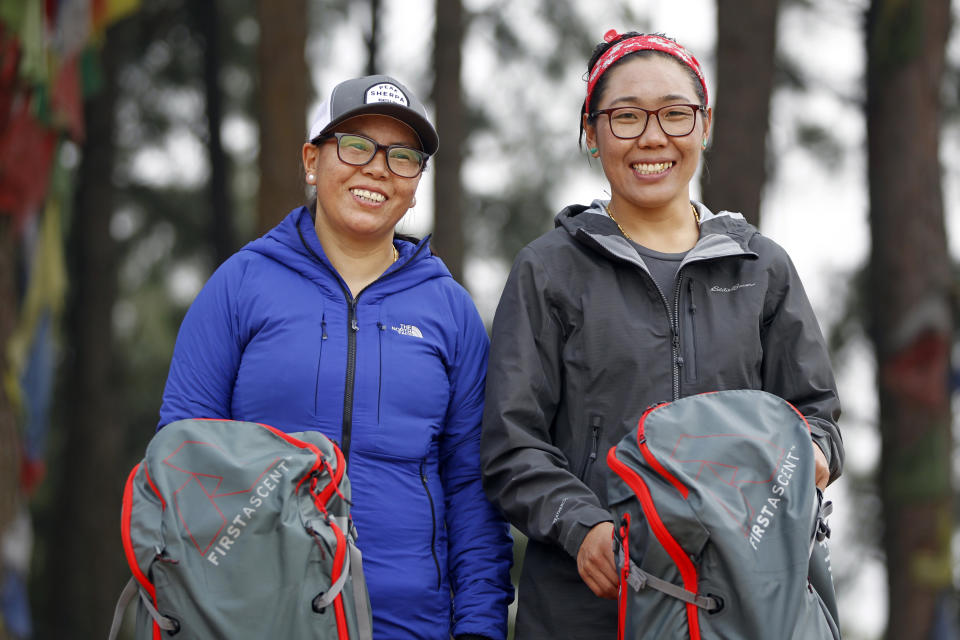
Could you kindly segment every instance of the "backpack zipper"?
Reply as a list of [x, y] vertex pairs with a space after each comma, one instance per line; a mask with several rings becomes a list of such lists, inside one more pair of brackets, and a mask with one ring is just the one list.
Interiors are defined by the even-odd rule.
[[660, 407], [665, 406], [670, 403], [662, 403], [649, 407], [642, 415], [638, 424], [638, 445], [643, 456], [648, 465], [678, 490], [685, 500], [689, 493], [689, 489], [657, 460], [653, 453], [650, 449], [645, 434], [645, 421], [650, 413]]
[[[636, 495], [641, 506], [642, 512], [656, 538], [673, 561], [680, 573], [684, 588], [694, 594], [698, 593], [699, 578], [697, 569], [690, 557], [669, 531], [659, 515], [648, 486], [640, 475], [616, 456], [616, 447], [612, 447], [608, 453], [607, 459], [609, 468], [619, 476]], [[697, 606], [691, 603], [686, 603], [685, 610], [691, 639], [700, 639], [699, 614]], [[642, 439], [641, 450], [646, 448], [645, 438]], [[644, 457], [648, 456], [646, 451]]]
[[442, 579], [440, 566], [436, 548], [436, 537], [437, 521], [434, 502], [428, 484], [428, 480], [424, 470], [425, 460], [420, 462], [420, 477], [429, 502], [432, 521], [431, 538], [431, 542], [430, 546], [437, 573], [437, 589], [439, 590], [442, 585]]

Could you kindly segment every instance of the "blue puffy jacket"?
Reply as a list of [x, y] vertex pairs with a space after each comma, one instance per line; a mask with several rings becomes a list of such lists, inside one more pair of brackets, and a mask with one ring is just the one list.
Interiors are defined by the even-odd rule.
[[293, 210], [278, 226], [231, 257], [214, 273], [189, 309], [178, 336], [160, 412], [160, 426], [187, 417], [218, 417], [267, 423], [289, 432], [315, 428], [339, 443], [347, 456], [354, 503], [352, 512], [358, 531], [373, 613], [375, 638], [437, 638], [473, 634], [495, 639], [506, 637], [506, 608], [512, 598], [509, 570], [512, 556], [508, 527], [484, 496], [480, 480], [479, 445], [488, 339], [474, 304], [437, 257], [431, 256], [427, 239], [416, 245], [398, 239], [399, 260], [354, 298], [323, 253], [308, 208]]

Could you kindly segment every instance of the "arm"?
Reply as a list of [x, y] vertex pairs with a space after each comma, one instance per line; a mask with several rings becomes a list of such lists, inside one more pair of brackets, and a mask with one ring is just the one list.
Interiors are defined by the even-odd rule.
[[[813, 440], [823, 455], [829, 471], [829, 482], [835, 480], [841, 474], [844, 455], [843, 441], [837, 424], [840, 414], [840, 404], [828, 352], [818, 323], [793, 264], [783, 251], [777, 247], [783, 256], [771, 266], [770, 294], [765, 305], [761, 337], [764, 356], [762, 368], [763, 389], [790, 401], [808, 420]], [[818, 485], [823, 482], [822, 466], [818, 471]]]
[[613, 520], [595, 494], [571, 472], [565, 454], [555, 445], [552, 430], [562, 395], [562, 352], [565, 340], [563, 320], [557, 315], [563, 304], [550, 304], [551, 291], [556, 291], [534, 250], [528, 247], [520, 252], [504, 289], [493, 326], [493, 339], [487, 384], [481, 452], [486, 492], [516, 526], [533, 539], [550, 542], [564, 548], [571, 557], [576, 558], [586, 535], [596, 524]]
[[448, 533], [448, 562], [454, 601], [453, 635], [458, 639], [474, 635], [490, 638], [505, 638], [507, 634], [507, 607], [514, 597], [509, 575], [513, 555], [508, 525], [483, 494], [480, 471], [480, 423], [482, 415], [484, 382], [488, 355], [488, 338], [477, 311], [464, 291], [454, 304], [460, 329], [455, 360], [450, 364], [451, 396], [443, 434], [439, 442], [441, 473], [445, 497], [445, 521]]
[[242, 352], [236, 296], [243, 273], [244, 263], [234, 257], [219, 268], [210, 278], [191, 305], [179, 330], [163, 395], [158, 428], [176, 420], [188, 418], [230, 418], [232, 391]]

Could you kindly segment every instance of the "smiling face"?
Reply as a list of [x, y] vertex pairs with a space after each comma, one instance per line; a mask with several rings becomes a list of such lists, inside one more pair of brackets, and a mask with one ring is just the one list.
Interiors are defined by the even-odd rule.
[[[602, 114], [592, 123], [584, 123], [588, 147], [597, 147], [604, 172], [611, 186], [612, 199], [618, 211], [634, 210], [652, 212], [689, 211], [689, 184], [699, 163], [703, 143], [709, 131], [711, 111], [698, 113], [693, 131], [688, 135], [680, 137], [666, 136], [655, 117], [651, 116], [642, 135], [633, 139], [619, 139], [612, 134], [608, 117]], [[663, 55], [646, 55], [625, 59], [608, 71], [603, 93], [591, 108], [640, 107], [651, 110], [677, 103], [700, 104], [696, 88], [686, 68], [679, 62]]]
[[[379, 150], [367, 165], [355, 166], [344, 163], [338, 157], [336, 140], [331, 138], [322, 142], [317, 146], [308, 143], [303, 146], [303, 163], [308, 176], [312, 173], [317, 189], [316, 225], [319, 234], [332, 233], [349, 242], [375, 242], [391, 236], [395, 226], [412, 205], [420, 177], [406, 178], [396, 175], [388, 169], [384, 150]], [[399, 144], [421, 149], [419, 140], [411, 128], [396, 119], [381, 115], [362, 115], [345, 121], [336, 127], [337, 132], [361, 134], [383, 145]]]

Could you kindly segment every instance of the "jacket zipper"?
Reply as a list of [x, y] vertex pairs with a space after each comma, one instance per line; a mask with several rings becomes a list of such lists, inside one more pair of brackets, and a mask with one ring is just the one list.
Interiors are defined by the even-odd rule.
[[437, 575], [437, 589], [441, 589], [442, 583], [441, 571], [436, 548], [436, 539], [437, 521], [434, 502], [428, 485], [428, 481], [424, 469], [425, 460], [420, 462], [420, 477], [428, 499], [430, 507], [432, 523], [431, 538], [431, 542], [430, 546], [436, 569]]
[[[356, 361], [356, 334], [359, 330], [357, 315], [357, 304], [360, 296], [370, 285], [361, 290], [356, 297], [352, 297], [342, 278], [336, 270], [328, 267], [306, 241], [298, 224], [297, 230], [303, 246], [321, 265], [331, 270], [343, 293], [349, 309], [348, 320], [348, 350], [341, 439], [341, 450], [348, 461], [352, 429], [352, 414]], [[427, 244], [421, 243], [415, 252], [393, 271], [377, 278], [374, 283], [390, 277], [400, 271], [414, 259]]]
[[357, 300], [360, 294], [356, 298], [347, 301], [349, 309], [347, 339], [348, 338], [345, 390], [344, 399], [341, 444], [345, 457], [349, 457], [349, 453], [352, 431], [352, 415], [356, 365], [356, 353], [357, 333], [359, 329], [357, 318]]
[[683, 359], [681, 353], [681, 343], [679, 333], [679, 302], [682, 280], [678, 269], [674, 294], [674, 309], [672, 313], [662, 289], [650, 275], [651, 280], [660, 295], [667, 316], [671, 334], [671, 360], [672, 382], [672, 400], [680, 399], [680, 372], [683, 365]]
[[680, 297], [683, 280], [678, 269], [677, 280], [674, 295], [674, 309], [671, 319], [672, 349], [673, 397], [674, 401], [680, 398], [680, 382], [681, 370], [684, 364], [681, 348], [679, 320], [680, 306]]
[[594, 415], [591, 419], [591, 446], [588, 454], [585, 458], [580, 470], [579, 478], [584, 481], [588, 472], [597, 458], [600, 434], [602, 430], [602, 417], [598, 415]]
[[696, 327], [695, 320], [696, 306], [693, 293], [693, 287], [694, 283], [693, 279], [687, 278], [687, 287], [689, 303], [688, 323], [689, 327], [686, 337], [685, 344], [688, 357], [684, 360], [685, 374], [685, 380], [688, 382], [695, 382], [697, 378], [696, 361]]

